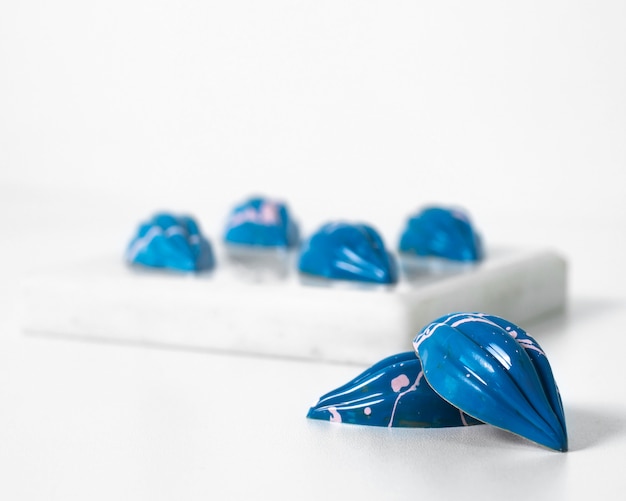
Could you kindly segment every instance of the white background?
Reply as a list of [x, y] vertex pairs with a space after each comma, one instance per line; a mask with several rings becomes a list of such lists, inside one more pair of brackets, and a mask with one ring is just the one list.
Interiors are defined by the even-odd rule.
[[[623, 175], [626, 159], [626, 3], [618, 1], [471, 2], [277, 1], [0, 1], [0, 327], [0, 498], [5, 499], [205, 499], [299, 497], [399, 498], [428, 496], [488, 499], [505, 491], [510, 498], [571, 499], [574, 493], [594, 493], [602, 486], [620, 500], [626, 485], [617, 463], [626, 455], [626, 399], [622, 366], [625, 290], [623, 256], [626, 215]], [[307, 233], [330, 218], [373, 223], [393, 246], [407, 214], [429, 202], [467, 207], [488, 242], [545, 245], [560, 250], [570, 261], [570, 306], [566, 315], [537, 324], [533, 332], [550, 355], [564, 398], [573, 451], [556, 455], [491, 430], [431, 430], [425, 433], [319, 426], [301, 417], [320, 394], [355, 376], [355, 368], [23, 337], [19, 329], [18, 280], [29, 270], [106, 251], [121, 253], [137, 222], [159, 208], [194, 213], [211, 238], [217, 238], [230, 206], [253, 192], [286, 199]]]

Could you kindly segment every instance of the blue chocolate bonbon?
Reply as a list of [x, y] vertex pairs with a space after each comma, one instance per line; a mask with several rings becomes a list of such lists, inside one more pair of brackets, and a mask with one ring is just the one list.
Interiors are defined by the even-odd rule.
[[140, 225], [135, 236], [128, 245], [126, 256], [128, 262], [156, 268], [165, 268], [183, 271], [204, 271], [212, 269], [215, 265], [214, 255], [209, 241], [202, 234], [196, 221], [191, 216], [177, 216], [167, 213], [159, 213]]
[[466, 413], [479, 420], [509, 431], [549, 448], [560, 451], [566, 451], [568, 447], [565, 419], [560, 396], [550, 365], [544, 352], [535, 340], [519, 327], [499, 317], [480, 313], [454, 313], [442, 317], [429, 324], [414, 338], [414, 348], [422, 363], [425, 378], [433, 389], [443, 398]]
[[295, 246], [299, 240], [299, 232], [298, 227], [292, 217], [286, 204], [260, 197], [254, 197], [236, 206], [229, 215], [223, 240], [228, 244], [251, 246], [287, 248]]
[[407, 352], [391, 356], [379, 362], [346, 384], [322, 396], [317, 404], [309, 409], [308, 418], [337, 422], [375, 426], [398, 427], [444, 427], [480, 424], [480, 422], [466, 415], [440, 397], [428, 384], [423, 377], [422, 365], [414, 352]]
[[404, 253], [409, 253], [421, 256], [429, 256], [442, 258], [450, 260], [470, 262], [479, 261], [483, 258], [484, 253], [480, 236], [475, 230], [467, 214], [460, 209], [448, 209], [440, 207], [428, 207], [408, 219], [407, 225], [400, 239], [399, 250]]
[[299, 258], [298, 267], [301, 272], [328, 278], [386, 284], [391, 284], [397, 282], [398, 276], [396, 260], [385, 248], [382, 238], [372, 227], [362, 224], [351, 224], [340, 222], [333, 222], [324, 225], [303, 244]]

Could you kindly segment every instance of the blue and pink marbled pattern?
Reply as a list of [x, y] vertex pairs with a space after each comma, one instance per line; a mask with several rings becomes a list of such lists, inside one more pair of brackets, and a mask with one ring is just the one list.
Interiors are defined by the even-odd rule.
[[433, 391], [423, 377], [423, 371], [419, 360], [414, 352], [406, 352], [389, 357], [379, 362], [346, 384], [322, 396], [317, 404], [308, 411], [307, 418], [336, 422], [389, 427], [446, 427], [479, 424], [479, 422], [448, 403]]
[[212, 248], [207, 238], [203, 236], [195, 219], [189, 216], [177, 216], [167, 213], [159, 213], [141, 224], [128, 246], [125, 257], [128, 262], [154, 268], [164, 268], [188, 272], [204, 271], [212, 269], [215, 264]]
[[400, 353], [382, 360], [346, 384], [321, 397], [318, 403], [309, 410], [307, 417], [335, 422], [388, 427], [443, 427], [487, 423], [519, 435], [553, 450], [567, 451], [568, 443], [564, 412], [558, 388], [545, 353], [538, 343], [521, 328], [503, 318], [481, 313], [453, 313], [439, 318], [422, 329], [413, 342], [415, 352]]
[[226, 226], [224, 237], [225, 243], [245, 246], [287, 248], [297, 245], [299, 238], [299, 229], [285, 203], [261, 197], [253, 197], [238, 205], [230, 213]]

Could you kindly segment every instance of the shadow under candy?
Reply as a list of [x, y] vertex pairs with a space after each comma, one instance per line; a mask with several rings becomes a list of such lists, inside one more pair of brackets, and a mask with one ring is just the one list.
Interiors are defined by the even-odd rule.
[[570, 452], [575, 452], [591, 448], [626, 434], [626, 413], [613, 408], [586, 408], [576, 406], [565, 408], [566, 413], [569, 441], [569, 448]]

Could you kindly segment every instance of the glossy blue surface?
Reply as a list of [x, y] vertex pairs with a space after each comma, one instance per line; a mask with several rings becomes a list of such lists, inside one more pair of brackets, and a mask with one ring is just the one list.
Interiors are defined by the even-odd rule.
[[140, 225], [135, 236], [129, 244], [125, 257], [128, 262], [150, 267], [171, 269], [183, 271], [201, 271], [213, 269], [215, 263], [212, 248], [209, 242], [202, 234], [196, 221], [191, 216], [177, 216], [166, 213], [160, 213]]
[[449, 209], [438, 207], [428, 207], [410, 218], [400, 240], [399, 248], [401, 252], [415, 254], [421, 256], [429, 256], [458, 261], [478, 261], [482, 259], [484, 254], [481, 239], [473, 227], [467, 214], [459, 209]]
[[300, 253], [298, 267], [301, 272], [328, 278], [387, 284], [395, 283], [398, 278], [397, 265], [394, 258], [385, 248], [382, 238], [372, 227], [362, 224], [351, 224], [339, 222], [325, 224], [304, 243]]
[[229, 244], [268, 247], [280, 247], [284, 248], [295, 246], [299, 240], [298, 227], [291, 217], [288, 207], [283, 203], [264, 198], [256, 197], [248, 200], [234, 208], [229, 216], [224, 235], [224, 241]]
[[407, 352], [389, 357], [379, 362], [346, 384], [322, 396], [317, 404], [308, 411], [307, 418], [374, 426], [399, 427], [444, 427], [480, 424], [478, 421], [466, 415], [441, 398], [428, 384], [424, 378], [421, 363], [414, 352]]
[[512, 432], [552, 449], [560, 451], [567, 451], [567, 434], [561, 398], [546, 355], [537, 342], [519, 327], [499, 317], [477, 313], [455, 313], [441, 317], [424, 328], [414, 339], [414, 347], [422, 363], [425, 377], [432, 388], [443, 398], [459, 409], [479, 420]]

